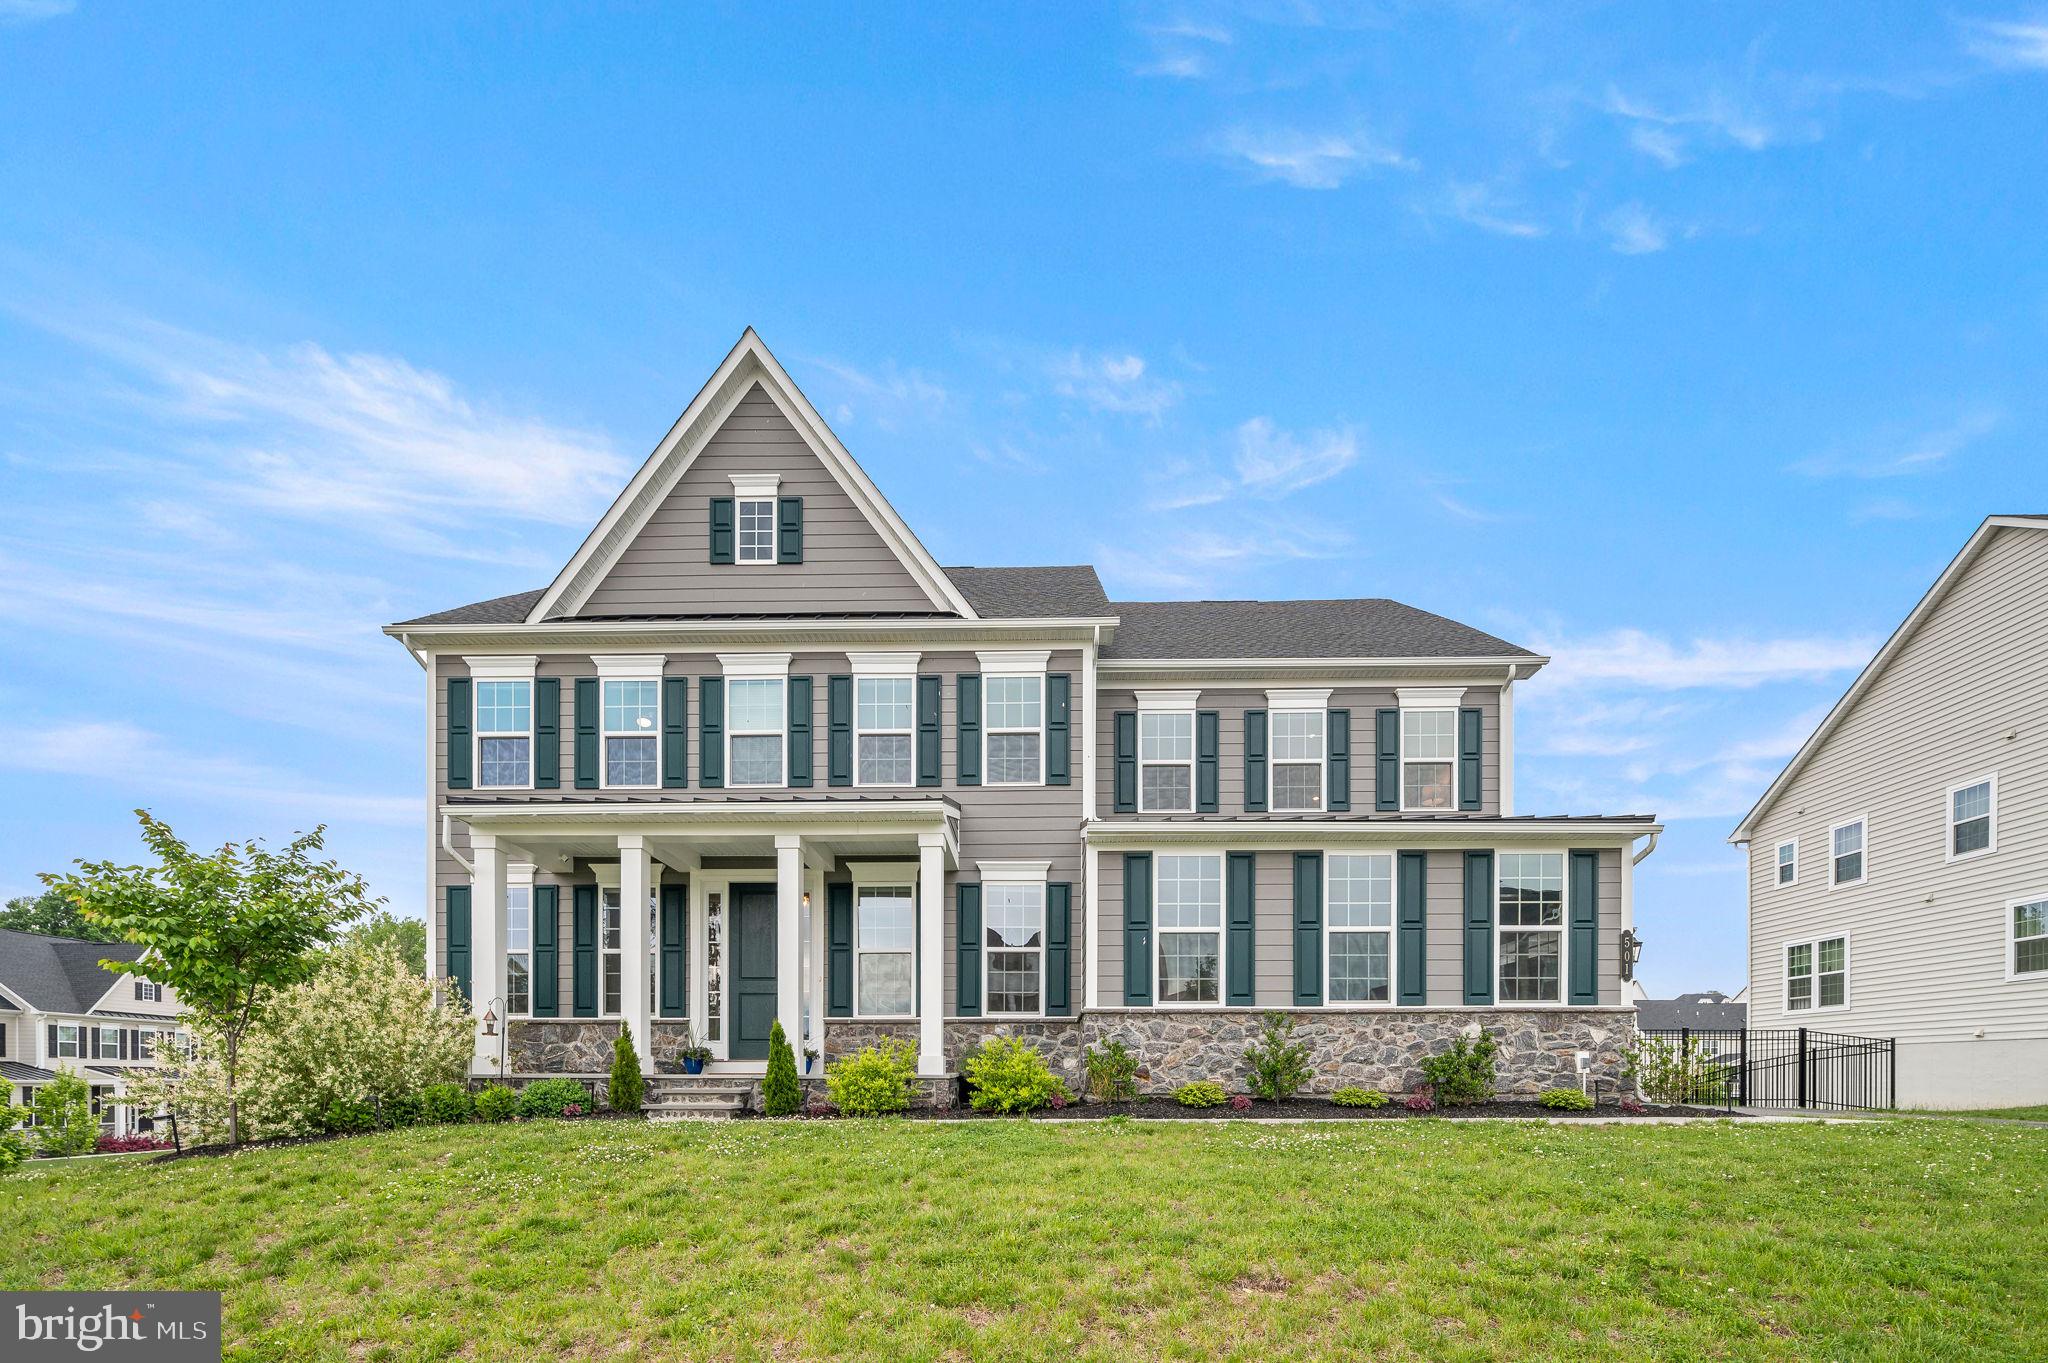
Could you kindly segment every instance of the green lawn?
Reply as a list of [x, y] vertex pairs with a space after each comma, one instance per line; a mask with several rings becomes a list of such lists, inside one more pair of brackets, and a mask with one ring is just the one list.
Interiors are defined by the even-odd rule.
[[2048, 1104], [1997, 1109], [1975, 1109], [1961, 1110], [1941, 1109], [1915, 1110], [1914, 1115], [1993, 1118], [2016, 1120], [2048, 1121]]
[[1317, 1125], [1086, 1123], [549, 1124], [416, 1131], [164, 1165], [112, 1160], [31, 1167], [0, 1183], [0, 1288], [154, 1286], [224, 1290], [230, 1359], [556, 1358], [1199, 1359], [2044, 1359], [2048, 1345], [2048, 1131], [1968, 1122], [1886, 1121], [1836, 1125], [1566, 1126], [1400, 1122]]

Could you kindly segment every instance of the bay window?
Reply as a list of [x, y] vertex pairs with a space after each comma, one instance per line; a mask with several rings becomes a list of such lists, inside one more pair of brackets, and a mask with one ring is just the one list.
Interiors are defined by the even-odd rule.
[[984, 677], [985, 744], [986, 748], [985, 779], [988, 784], [1037, 784], [1042, 780], [1043, 738], [1043, 674], [1029, 675], [996, 675]]
[[1401, 710], [1401, 809], [1423, 811], [1453, 810], [1457, 804], [1455, 784], [1458, 713], [1456, 709], [1405, 709]]
[[1043, 1011], [1043, 957], [1046, 891], [1043, 883], [995, 883], [983, 882], [983, 904], [985, 947], [983, 1015], [1037, 1015]]
[[1498, 998], [1500, 1002], [1561, 1002], [1564, 973], [1565, 927], [1564, 856], [1562, 852], [1499, 852], [1497, 924]]
[[1326, 929], [1328, 996], [1332, 1004], [1391, 1002], [1394, 908], [1393, 856], [1389, 853], [1371, 854], [1331, 854], [1327, 856]]
[[914, 676], [890, 676], [886, 677], [857, 677], [855, 683], [856, 769], [856, 785], [911, 785], [914, 778]]
[[659, 783], [659, 724], [660, 684], [658, 676], [642, 679], [605, 679], [602, 683], [602, 716], [606, 787], [653, 787]]
[[727, 679], [728, 781], [731, 786], [771, 787], [783, 785], [787, 717], [785, 701], [786, 677], [761, 678]]
[[856, 885], [854, 922], [855, 934], [855, 1013], [860, 1016], [908, 1016], [915, 1009], [914, 970], [915, 928], [916, 919], [914, 889], [910, 884]]
[[1155, 857], [1156, 873], [1155, 898], [1158, 946], [1156, 999], [1162, 1004], [1213, 1004], [1219, 1002], [1222, 973], [1222, 857], [1217, 854], [1160, 854]]
[[1139, 809], [1145, 812], [1192, 812], [1194, 805], [1194, 712], [1142, 712], [1138, 713]]
[[1270, 715], [1271, 775], [1271, 807], [1275, 812], [1320, 810], [1324, 807], [1326, 746], [1324, 709], [1306, 710], [1277, 710]]

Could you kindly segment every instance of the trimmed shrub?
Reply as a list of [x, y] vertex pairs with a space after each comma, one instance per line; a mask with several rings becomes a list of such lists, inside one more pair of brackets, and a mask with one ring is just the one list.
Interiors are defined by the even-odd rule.
[[1063, 1081], [1054, 1074], [1040, 1052], [1020, 1038], [991, 1036], [963, 1061], [963, 1069], [972, 1086], [971, 1104], [976, 1110], [1006, 1113], [1024, 1113], [1046, 1108], [1056, 1098], [1064, 1101], [1069, 1093]]
[[801, 1108], [802, 1094], [793, 1051], [779, 1020], [771, 1024], [768, 1064], [763, 1084], [763, 1102], [766, 1115], [773, 1117], [795, 1115]]
[[172, 1143], [167, 1139], [161, 1139], [152, 1135], [137, 1133], [122, 1135], [102, 1133], [96, 1143], [96, 1153], [125, 1153], [172, 1149]]
[[1434, 1095], [1429, 1086], [1425, 1085], [1406, 1095], [1403, 1106], [1411, 1112], [1426, 1113], [1434, 1110], [1437, 1105]]
[[1594, 1108], [1594, 1101], [1589, 1095], [1579, 1089], [1566, 1087], [1554, 1087], [1543, 1091], [1538, 1098], [1538, 1102], [1547, 1109], [1566, 1111], [1585, 1111]]
[[518, 1110], [521, 1116], [535, 1118], [565, 1116], [567, 1107], [576, 1106], [579, 1114], [587, 1109], [591, 1101], [589, 1091], [578, 1081], [562, 1078], [539, 1080], [526, 1086], [518, 1095]]
[[332, 1097], [322, 1108], [318, 1119], [319, 1129], [327, 1134], [347, 1134], [364, 1132], [376, 1129], [379, 1124], [377, 1112], [368, 1100], [362, 1098]]
[[1221, 1085], [1213, 1081], [1195, 1081], [1183, 1085], [1175, 1090], [1174, 1097], [1182, 1106], [1194, 1108], [1206, 1108], [1219, 1106], [1228, 1101], [1228, 1096]]
[[464, 1085], [444, 1082], [428, 1086], [423, 1092], [422, 1097], [426, 1120], [437, 1123], [459, 1123], [469, 1121], [476, 1113], [476, 1101]]
[[1088, 1095], [1096, 1101], [1109, 1102], [1134, 1100], [1138, 1094], [1136, 1079], [1138, 1062], [1121, 1040], [1111, 1039], [1100, 1048], [1087, 1047], [1084, 1057]]
[[1486, 1101], [1494, 1095], [1497, 1046], [1490, 1035], [1482, 1031], [1475, 1040], [1460, 1036], [1454, 1039], [1450, 1048], [1423, 1060], [1421, 1069], [1437, 1100], [1448, 1106], [1468, 1105]]
[[1347, 1085], [1336, 1090], [1331, 1094], [1331, 1101], [1338, 1106], [1375, 1109], [1386, 1106], [1389, 1101], [1388, 1096], [1379, 1090]]
[[31, 1111], [27, 1108], [0, 1103], [0, 1175], [7, 1174], [31, 1157], [33, 1148], [26, 1134], [15, 1128], [27, 1119]]
[[1289, 1015], [1277, 1011], [1266, 1013], [1261, 1037], [1243, 1054], [1249, 1070], [1249, 1084], [1252, 1092], [1262, 1099], [1277, 1102], [1289, 1099], [1309, 1082], [1312, 1073], [1307, 1062], [1310, 1047], [1292, 1039], [1296, 1024]]
[[889, 1040], [838, 1061], [827, 1070], [826, 1083], [832, 1105], [848, 1116], [872, 1116], [900, 1112], [908, 1107], [915, 1087], [917, 1048], [909, 1041]]
[[500, 1083], [493, 1082], [481, 1090], [474, 1098], [474, 1112], [479, 1119], [486, 1122], [501, 1122], [509, 1120], [518, 1112], [520, 1104], [519, 1095], [509, 1087]]
[[34, 1132], [39, 1152], [46, 1156], [65, 1156], [91, 1153], [95, 1148], [99, 1134], [99, 1124], [91, 1110], [89, 1085], [74, 1070], [65, 1069], [35, 1092], [31, 1106], [37, 1125]]
[[614, 1058], [607, 1088], [607, 1105], [615, 1111], [638, 1113], [644, 1102], [645, 1084], [640, 1061], [629, 1031], [623, 1030], [614, 1042]]
[[386, 1098], [380, 1106], [384, 1125], [393, 1129], [419, 1125], [427, 1119], [423, 1097], [415, 1093], [405, 1093]]

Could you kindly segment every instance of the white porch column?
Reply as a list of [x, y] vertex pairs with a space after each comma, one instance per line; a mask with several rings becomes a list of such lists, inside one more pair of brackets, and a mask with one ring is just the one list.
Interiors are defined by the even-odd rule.
[[624, 1020], [644, 1070], [651, 1071], [649, 912], [650, 884], [650, 857], [642, 834], [619, 834], [617, 838], [620, 866], [622, 1008]]
[[799, 835], [778, 834], [775, 839], [777, 870], [776, 968], [777, 972], [777, 1015], [793, 1052], [803, 1045], [801, 998], [802, 841]]
[[946, 1073], [943, 1045], [945, 839], [941, 833], [919, 834], [918, 920], [919, 1018], [919, 1049], [918, 1072], [921, 1076], [940, 1076]]
[[[506, 878], [504, 865], [494, 834], [471, 833], [472, 884], [471, 907], [471, 1008], [478, 1022], [472, 1071], [478, 1075], [499, 1076], [506, 1024], [504, 940], [506, 931]], [[487, 1010], [495, 1014], [497, 1035], [485, 1037], [481, 1021]]]

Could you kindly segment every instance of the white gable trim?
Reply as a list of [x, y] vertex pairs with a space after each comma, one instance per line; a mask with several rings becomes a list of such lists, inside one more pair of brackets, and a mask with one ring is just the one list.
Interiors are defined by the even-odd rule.
[[1954, 587], [2000, 529], [2048, 531], [2048, 516], [1989, 516], [1981, 525], [1830, 711], [1727, 839], [1736, 846], [1752, 841], [1755, 828], [1790, 783], [1803, 771], [1926, 619]]
[[748, 391], [758, 382], [938, 609], [951, 610], [964, 619], [977, 619], [976, 613], [814, 409], [750, 326], [528, 614], [528, 625], [579, 610]]

